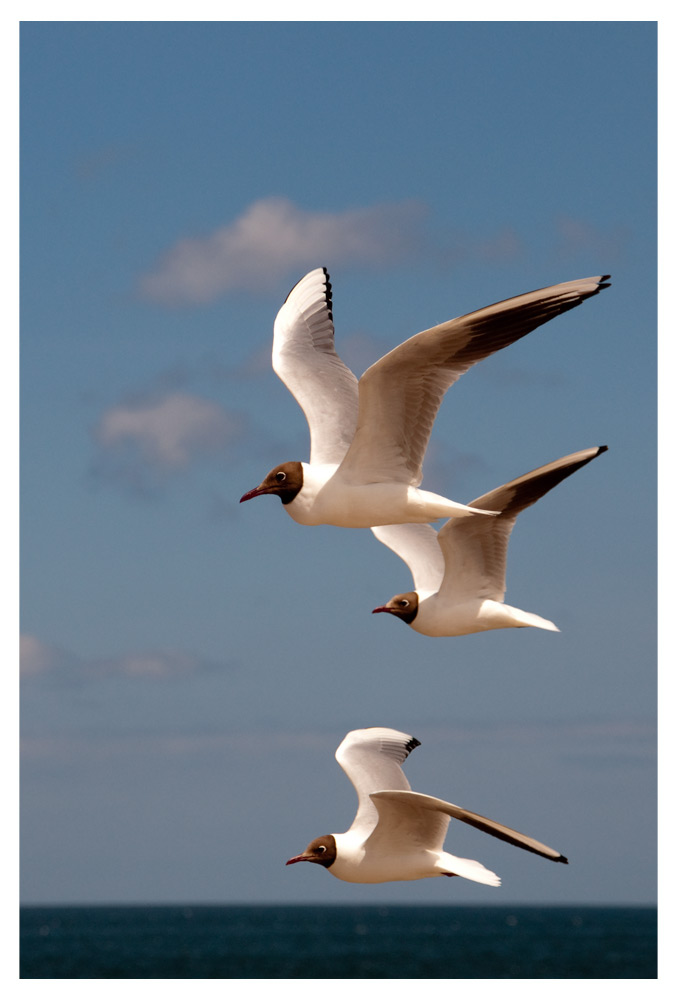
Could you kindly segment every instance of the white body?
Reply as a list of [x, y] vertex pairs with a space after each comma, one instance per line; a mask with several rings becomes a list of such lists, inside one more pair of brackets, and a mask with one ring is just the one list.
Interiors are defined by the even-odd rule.
[[354, 484], [343, 479], [336, 465], [313, 465], [302, 463], [304, 479], [303, 490], [284, 508], [297, 523], [305, 525], [328, 524], [341, 527], [358, 528], [371, 528], [377, 520], [380, 524], [425, 523], [441, 518], [458, 517], [473, 517], [479, 512], [440, 496], [403, 483], [385, 482]]
[[350, 832], [342, 834], [334, 834], [337, 846], [337, 859], [328, 871], [340, 880], [355, 883], [375, 883], [417, 880], [425, 878], [454, 875], [495, 887], [501, 884], [500, 877], [477, 861], [456, 857], [442, 850], [431, 850], [422, 845], [413, 845], [407, 849], [393, 848], [384, 852], [377, 848], [370, 847], [359, 835]]
[[500, 878], [477, 861], [456, 857], [443, 849], [450, 818], [454, 817], [513, 844], [556, 861], [567, 861], [559, 853], [530, 837], [443, 800], [413, 792], [400, 766], [418, 742], [405, 733], [385, 728], [370, 728], [349, 732], [336, 752], [336, 758], [356, 789], [358, 796], [358, 810], [351, 828], [345, 833], [333, 834], [337, 849], [336, 859], [328, 870], [342, 881], [362, 883], [411, 880], [446, 875], [456, 875], [491, 886], [500, 886]]
[[[431, 637], [458, 636], [495, 629], [530, 626], [558, 632], [554, 623], [537, 615], [504, 604], [508, 542], [517, 516], [565, 478], [604, 452], [606, 447], [596, 447], [577, 452], [541, 467], [486, 494], [472, 502], [470, 506], [495, 509], [500, 512], [496, 518], [461, 522], [449, 520], [438, 533], [431, 525], [418, 524], [379, 526], [372, 529], [377, 538], [390, 548], [406, 562], [412, 574], [418, 603], [417, 615], [408, 623], [413, 630]], [[394, 597], [384, 609], [389, 610], [398, 600]]]
[[433, 637], [448, 637], [459, 636], [497, 629], [528, 627], [534, 627], [557, 632], [558, 628], [553, 622], [536, 615], [493, 600], [483, 599], [470, 600], [450, 605], [443, 595], [437, 593], [420, 599], [418, 614], [409, 627], [421, 634]]
[[307, 418], [311, 438], [310, 463], [302, 463], [304, 482], [295, 498], [284, 507], [296, 522], [306, 525], [329, 524], [345, 527], [371, 527], [382, 524], [423, 523], [443, 517], [462, 517], [481, 521], [490, 510], [467, 506], [418, 489], [422, 479], [422, 465], [434, 421], [445, 392], [469, 367], [607, 287], [602, 276], [564, 283], [506, 300], [419, 333], [380, 359], [358, 380], [335, 352], [331, 289], [327, 270], [320, 268], [311, 271], [293, 288], [277, 316], [274, 324], [273, 368], [297, 400]]

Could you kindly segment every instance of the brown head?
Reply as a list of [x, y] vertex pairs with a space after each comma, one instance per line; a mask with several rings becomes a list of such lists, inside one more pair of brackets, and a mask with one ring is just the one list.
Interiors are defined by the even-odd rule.
[[395, 596], [383, 606], [375, 608], [372, 613], [386, 612], [394, 615], [408, 624], [412, 623], [416, 617], [418, 611], [419, 601], [417, 592], [408, 592]]
[[286, 462], [271, 470], [260, 485], [244, 494], [240, 499], [241, 502], [266, 494], [278, 495], [283, 504], [288, 504], [296, 497], [303, 485], [303, 470], [301, 462]]
[[285, 865], [288, 865], [303, 861], [307, 861], [319, 864], [326, 868], [330, 868], [336, 859], [337, 853], [336, 842], [333, 835], [325, 835], [313, 840], [307, 847], [303, 853], [288, 860]]

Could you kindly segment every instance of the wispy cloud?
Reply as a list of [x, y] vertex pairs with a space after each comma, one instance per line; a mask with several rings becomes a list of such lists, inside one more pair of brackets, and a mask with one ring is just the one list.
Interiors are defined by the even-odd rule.
[[229, 291], [274, 288], [280, 280], [302, 269], [324, 263], [361, 263], [379, 267], [415, 252], [421, 244], [426, 209], [420, 202], [412, 201], [332, 212], [309, 212], [280, 197], [271, 197], [254, 202], [240, 217], [205, 236], [179, 240], [150, 271], [141, 277], [138, 290], [143, 297], [163, 304], [206, 303]]
[[129, 160], [138, 154], [138, 147], [128, 144], [111, 143], [91, 149], [77, 158], [76, 169], [78, 177], [84, 181], [90, 181], [97, 180], [112, 168]]
[[486, 752], [494, 754], [521, 751], [530, 756], [533, 746], [547, 747], [547, 753], [567, 767], [586, 770], [591, 766], [617, 769], [629, 766], [646, 767], [655, 765], [657, 732], [655, 721], [651, 718], [629, 716], [619, 718], [555, 719], [545, 722], [527, 719], [502, 724], [470, 723], [449, 728], [430, 726], [427, 736], [441, 745], [445, 744], [463, 746], [466, 753], [474, 746], [476, 757]]
[[117, 658], [99, 660], [96, 665], [101, 672], [120, 674], [130, 677], [161, 678], [185, 675], [195, 673], [205, 666], [196, 656], [176, 651], [146, 651], [148, 652], [135, 653]]
[[[517, 760], [522, 753], [528, 760], [533, 757], [533, 746], [548, 746], [547, 756], [575, 773], [591, 766], [618, 769], [632, 767], [646, 769], [655, 763], [656, 730], [651, 721], [628, 717], [617, 720], [561, 721], [544, 725], [524, 720], [504, 725], [456, 724], [452, 728], [430, 725], [425, 733], [425, 745], [429, 752], [427, 766], [424, 753], [406, 765], [411, 769], [417, 761], [426, 773], [432, 765], [434, 752], [452, 761], [460, 752], [478, 763], [481, 771], [486, 762], [502, 758]], [[209, 724], [177, 733], [174, 723], [158, 729], [148, 727], [98, 730], [95, 739], [88, 733], [31, 733], [22, 740], [22, 751], [33, 757], [55, 758], [86, 754], [107, 758], [116, 754], [132, 756], [151, 748], [163, 756], [206, 754], [214, 758], [230, 755], [248, 759], [282, 757], [294, 754], [324, 756], [329, 760], [351, 724], [349, 720], [342, 726], [287, 730], [283, 726], [239, 725], [218, 728]]]
[[568, 256], [587, 250], [591, 251], [606, 263], [617, 260], [623, 253], [629, 244], [631, 237], [630, 231], [624, 227], [618, 227], [606, 232], [594, 227], [584, 220], [565, 216], [560, 216], [555, 223], [558, 236], [558, 244], [555, 251], [561, 256]]
[[63, 660], [63, 654], [57, 648], [46, 644], [33, 635], [23, 634], [20, 638], [20, 668], [21, 676], [26, 678], [40, 676], [50, 671]]
[[177, 468], [187, 465], [197, 453], [221, 448], [234, 431], [231, 419], [218, 404], [180, 391], [156, 399], [130, 404], [121, 404], [110, 409], [102, 416], [97, 429], [97, 439], [104, 448], [115, 448], [131, 443], [141, 451], [144, 459], [162, 468]]
[[[279, 288], [280, 282], [296, 280], [304, 270], [324, 264], [331, 267], [354, 264], [373, 269], [418, 259], [435, 268], [448, 269], [468, 260], [504, 264], [533, 252], [520, 233], [510, 227], [478, 235], [447, 224], [436, 226], [433, 212], [421, 201], [411, 200], [336, 211], [309, 211], [282, 197], [268, 197], [252, 203], [237, 218], [205, 234], [178, 239], [138, 280], [138, 292], [143, 298], [169, 307], [209, 303], [226, 294], [239, 291], [264, 292]], [[567, 257], [587, 249], [608, 262], [618, 258], [629, 242], [630, 233], [620, 227], [603, 233], [582, 219], [560, 216], [550, 227], [552, 253]]]
[[219, 453], [240, 435], [242, 422], [240, 417], [225, 410], [215, 402], [181, 391], [160, 394], [153, 393], [145, 397], [113, 406], [104, 412], [94, 430], [98, 453], [94, 466], [95, 473], [104, 479], [120, 481], [142, 492], [155, 487], [169, 475], [181, 471], [199, 458]]
[[87, 659], [42, 641], [32, 634], [23, 634], [20, 640], [20, 665], [22, 680], [46, 679], [54, 683], [82, 683], [108, 676], [122, 676], [130, 678], [160, 679], [190, 675], [206, 669], [214, 669], [218, 665], [196, 655], [174, 650], [145, 650], [132, 652], [118, 657], [103, 657]]

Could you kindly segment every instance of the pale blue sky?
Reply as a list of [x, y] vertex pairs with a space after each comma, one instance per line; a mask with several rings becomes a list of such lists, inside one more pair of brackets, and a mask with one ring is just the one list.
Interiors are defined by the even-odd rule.
[[[655, 895], [655, 25], [641, 22], [387, 23], [33, 22], [22, 27], [22, 797], [22, 877], [24, 901], [647, 902]], [[511, 542], [507, 601], [557, 622], [561, 634], [524, 629], [434, 641], [370, 610], [410, 584], [406, 568], [368, 532], [299, 527], [269, 497], [240, 507], [237, 499], [279, 461], [308, 458], [307, 428], [299, 408], [270, 367], [273, 319], [292, 283], [316, 265], [331, 271], [338, 352], [358, 375], [381, 354], [423, 328], [511, 295], [565, 280], [611, 271], [613, 287], [470, 371], [448, 394], [435, 425], [424, 485], [464, 502], [547, 461], [595, 444], [610, 450], [520, 517]], [[283, 867], [314, 835], [347, 829], [355, 811], [354, 792], [332, 756], [347, 730], [367, 725], [394, 726], [422, 740], [405, 767], [413, 786], [524, 830], [568, 854], [570, 866], [555, 866], [452, 822], [447, 849], [482, 861], [504, 877], [501, 890], [443, 879], [369, 887], [342, 884], [314, 866]]]

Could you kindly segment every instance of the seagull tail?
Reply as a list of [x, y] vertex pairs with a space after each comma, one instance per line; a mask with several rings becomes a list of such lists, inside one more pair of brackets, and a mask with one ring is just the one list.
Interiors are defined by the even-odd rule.
[[516, 627], [524, 627], [529, 626], [551, 631], [560, 632], [559, 628], [551, 621], [532, 613], [527, 612], [516, 609], [510, 609], [513, 613], [514, 621]]
[[439, 864], [440, 874], [451, 875], [457, 875], [470, 880], [495, 887], [501, 886], [501, 880], [499, 876], [485, 867], [479, 862], [474, 860], [456, 857], [445, 852], [440, 856]]

